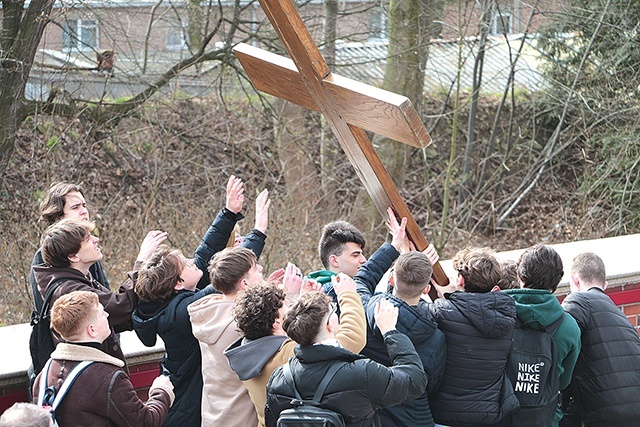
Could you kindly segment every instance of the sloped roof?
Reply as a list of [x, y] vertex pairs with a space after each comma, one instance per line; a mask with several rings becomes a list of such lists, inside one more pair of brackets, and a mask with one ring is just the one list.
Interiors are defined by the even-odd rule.
[[[502, 92], [507, 84], [512, 62], [515, 62], [514, 87], [537, 91], [545, 83], [539, 69], [542, 59], [534, 36], [525, 36], [521, 34], [507, 37], [499, 36], [489, 37], [486, 44], [482, 80], [482, 90], [486, 92]], [[439, 40], [432, 41], [429, 48], [429, 56], [426, 66], [425, 91], [447, 90], [456, 82], [459, 62], [461, 66], [461, 90], [468, 90], [472, 88], [474, 63], [478, 54], [479, 42], [477, 38], [465, 38], [460, 42], [456, 40], [449, 41]], [[368, 43], [339, 43], [336, 47], [336, 64], [334, 73], [378, 86], [382, 84], [386, 64], [387, 42], [370, 42]], [[519, 57], [517, 52], [523, 45]]]

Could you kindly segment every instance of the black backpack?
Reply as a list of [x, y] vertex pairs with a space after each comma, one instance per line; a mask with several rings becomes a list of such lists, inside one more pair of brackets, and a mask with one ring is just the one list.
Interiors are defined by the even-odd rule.
[[326, 373], [316, 391], [312, 400], [304, 400], [300, 395], [297, 389], [290, 367], [290, 362], [283, 365], [283, 374], [284, 378], [293, 388], [296, 398], [290, 402], [294, 407], [281, 412], [278, 418], [276, 426], [279, 427], [344, 427], [345, 425], [342, 415], [331, 410], [323, 408], [320, 402], [327, 386], [336, 373], [345, 364], [339, 363], [333, 364]]
[[507, 360], [506, 371], [508, 377], [511, 381], [516, 395], [520, 403], [520, 409], [512, 414], [512, 425], [520, 427], [547, 427], [551, 425], [555, 414], [559, 398], [559, 381], [557, 353], [556, 345], [553, 336], [563, 321], [565, 313], [560, 318], [542, 330], [528, 328], [529, 323], [524, 323], [517, 319], [510, 353]]
[[37, 375], [43, 368], [55, 348], [51, 334], [50, 319], [50, 305], [51, 298], [55, 290], [68, 279], [58, 279], [49, 286], [45, 295], [42, 308], [39, 312], [34, 310], [31, 315], [31, 319], [30, 323], [32, 327], [29, 343], [30, 353], [32, 361], [32, 366], [29, 373], [31, 385]]

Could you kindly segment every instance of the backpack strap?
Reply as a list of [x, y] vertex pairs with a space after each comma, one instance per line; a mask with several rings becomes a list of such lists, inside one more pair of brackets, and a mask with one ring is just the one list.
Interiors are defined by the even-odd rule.
[[286, 382], [291, 386], [295, 394], [296, 399], [300, 401], [302, 401], [303, 400], [298, 391], [291, 371], [290, 364], [290, 363], [293, 358], [293, 357], [288, 360], [288, 362], [283, 365], [283, 374], [285, 381]]
[[38, 399], [37, 404], [39, 406], [43, 406], [50, 405], [50, 402], [45, 402], [45, 398], [46, 390], [48, 386], [48, 375], [50, 366], [53, 359], [50, 358], [46, 363], [42, 370], [42, 373], [40, 383]]
[[62, 279], [58, 279], [51, 284], [48, 288], [46, 293], [44, 297], [42, 308], [39, 314], [38, 321], [39, 321], [48, 315], [50, 303], [53, 294], [59, 287], [61, 285], [69, 279], [63, 277]]
[[40, 383], [38, 401], [38, 406], [50, 406], [53, 413], [56, 410], [62, 400], [79, 375], [81, 373], [90, 365], [94, 363], [93, 361], [84, 361], [77, 364], [69, 373], [57, 393], [56, 393], [52, 386], [49, 391], [48, 381], [48, 377], [50, 366], [53, 360], [50, 358], [45, 365], [43, 369]]
[[93, 361], [84, 361], [79, 363], [71, 370], [69, 374], [65, 379], [62, 385], [59, 390], [56, 394], [53, 404], [51, 405], [54, 412], [60, 404], [63, 399], [67, 393], [69, 389], [73, 384], [79, 375], [90, 365], [94, 363]]
[[563, 322], [567, 314], [563, 312], [561, 316], [555, 321], [551, 324], [547, 326], [545, 330], [550, 334], [554, 336], [556, 332], [559, 328]]
[[[317, 388], [313, 398], [313, 404], [319, 404], [329, 383], [336, 374], [338, 370], [342, 368], [346, 363], [334, 363], [329, 368]], [[297, 400], [300, 401], [304, 400], [297, 389], [294, 378], [292, 374], [290, 364], [293, 358], [292, 356], [288, 362], [283, 365], [283, 374], [286, 382], [288, 382], [292, 387]]]
[[313, 401], [320, 402], [329, 383], [333, 378], [336, 374], [338, 370], [342, 368], [346, 363], [333, 363], [330, 367], [325, 374], [324, 378], [319, 385], [314, 396]]

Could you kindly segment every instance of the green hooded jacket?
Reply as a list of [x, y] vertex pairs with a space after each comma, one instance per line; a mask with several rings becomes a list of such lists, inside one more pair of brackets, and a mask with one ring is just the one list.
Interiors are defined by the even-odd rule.
[[[570, 384], [574, 368], [580, 353], [581, 345], [581, 333], [578, 325], [574, 318], [565, 313], [557, 298], [547, 290], [537, 289], [526, 289], [513, 289], [502, 291], [515, 299], [517, 317], [523, 322], [532, 322], [532, 328], [537, 324], [546, 327], [564, 315], [564, 320], [553, 336], [556, 345], [558, 360], [558, 371], [560, 379], [560, 390], [564, 390]], [[552, 427], [556, 427], [563, 414], [557, 411]]]

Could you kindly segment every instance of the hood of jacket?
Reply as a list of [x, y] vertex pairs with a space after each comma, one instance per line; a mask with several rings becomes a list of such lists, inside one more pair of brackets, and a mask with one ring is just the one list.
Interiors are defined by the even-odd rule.
[[556, 297], [547, 290], [537, 289], [510, 289], [503, 292], [514, 299], [518, 318], [532, 329], [541, 329], [551, 324], [561, 317], [565, 312]]
[[415, 346], [427, 340], [433, 336], [437, 329], [437, 324], [426, 306], [428, 303], [423, 300], [416, 306], [411, 306], [401, 299], [391, 294], [377, 294], [372, 297], [366, 309], [367, 320], [371, 329], [377, 337], [381, 337], [380, 331], [377, 327], [374, 315], [377, 302], [383, 299], [391, 301], [395, 306], [400, 308], [396, 328], [398, 331], [408, 336]]
[[88, 284], [91, 285], [91, 278], [86, 276], [80, 271], [74, 268], [68, 267], [50, 267], [43, 265], [38, 265], [33, 267], [34, 275], [38, 288], [44, 296], [50, 284], [59, 279], [67, 279]]
[[333, 272], [328, 270], [320, 270], [309, 273], [308, 277], [316, 281], [322, 285], [330, 284], [331, 282], [331, 278], [337, 274]]
[[[159, 304], [155, 303], [140, 302], [138, 306], [132, 311], [132, 319], [135, 332], [138, 337], [144, 345], [150, 347], [156, 344], [160, 319], [168, 303]], [[153, 314], [148, 313], [153, 312]]]
[[227, 333], [228, 329], [235, 330], [237, 326], [232, 316], [233, 308], [235, 304], [234, 300], [224, 299], [223, 294], [212, 294], [195, 301], [190, 304], [187, 309], [191, 320], [193, 334], [199, 341], [209, 345], [214, 345]]
[[450, 294], [445, 294], [448, 301], [456, 307], [464, 317], [468, 319], [470, 323], [484, 335], [495, 338], [502, 337], [512, 332], [515, 325], [516, 313], [515, 305], [512, 298], [501, 292], [475, 293], [455, 292]]
[[276, 335], [269, 335], [255, 340], [251, 340], [244, 338], [240, 338], [230, 345], [223, 353], [228, 359], [230, 367], [238, 376], [240, 380], [245, 381], [260, 375], [266, 363], [270, 361], [274, 355], [281, 347], [285, 341], [289, 340], [288, 336]]

